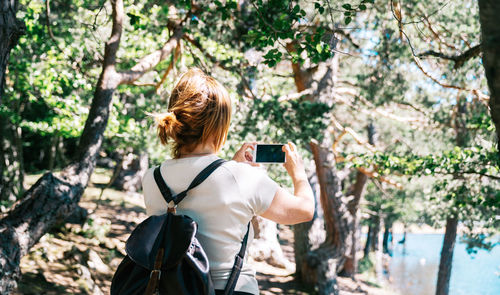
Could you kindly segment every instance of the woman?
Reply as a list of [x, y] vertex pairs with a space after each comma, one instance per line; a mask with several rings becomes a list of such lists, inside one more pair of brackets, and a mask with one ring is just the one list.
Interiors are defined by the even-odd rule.
[[[177, 207], [177, 214], [184, 214], [189, 216], [199, 224], [197, 237], [204, 249], [210, 262], [211, 276], [216, 290], [223, 290], [232, 268], [235, 255], [239, 250], [248, 225], [253, 216], [261, 216], [282, 224], [293, 224], [311, 220], [314, 213], [313, 193], [308, 182], [301, 157], [297, 153], [295, 145], [290, 142], [282, 147], [286, 155], [285, 168], [293, 180], [294, 194], [290, 194], [269, 178], [263, 170], [252, 166], [251, 155], [248, 150], [253, 148], [253, 144], [245, 143], [234, 156], [233, 160], [225, 163], [211, 174], [202, 184], [191, 190], [187, 197]], [[205, 74], [200, 69], [191, 69], [182, 76], [172, 92], [169, 103], [169, 113], [157, 116], [159, 138], [164, 145], [172, 143], [173, 159], [164, 161], [161, 165], [161, 173], [165, 181], [173, 192], [177, 193], [187, 188], [194, 177], [203, 169], [219, 157], [215, 156], [225, 142], [230, 124], [231, 110], [231, 101], [225, 88], [213, 78]], [[149, 169], [143, 179], [143, 189], [147, 215], [160, 215], [166, 212], [167, 206], [154, 180], [153, 169]], [[258, 294], [259, 290], [254, 271], [245, 263], [235, 289], [235, 294]], [[254, 233], [251, 228], [249, 241], [250, 245]]]

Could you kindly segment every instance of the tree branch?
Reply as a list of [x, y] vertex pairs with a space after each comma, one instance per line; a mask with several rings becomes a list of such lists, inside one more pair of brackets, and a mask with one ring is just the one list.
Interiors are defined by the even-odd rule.
[[46, 23], [49, 35], [51, 39], [55, 39], [55, 38], [52, 31], [50, 23], [50, 1], [48, 0], [45, 1], [45, 5], [46, 11], [45, 9], [46, 19]]
[[135, 65], [128, 71], [119, 72], [120, 76], [120, 84], [131, 84], [153, 68], [162, 61], [176, 48], [178, 43], [182, 37], [183, 33], [183, 27], [180, 25], [178, 25], [174, 28], [172, 36], [169, 39], [163, 46], [163, 47], [147, 55], [140, 59], [136, 65]]
[[391, 0], [391, 9], [393, 16], [400, 26], [400, 32], [406, 39], [411, 50], [413, 59], [414, 59], [416, 65], [424, 75], [430, 79], [437, 84], [444, 88], [454, 89], [469, 92], [475, 95], [480, 100], [485, 101], [489, 100], [489, 98], [476, 89], [471, 89], [441, 82], [426, 71], [424, 69], [420, 63], [418, 55], [416, 54], [410, 39], [404, 30], [401, 24], [401, 16], [397, 15], [394, 9], [394, 2], [395, 1]]
[[437, 52], [432, 50], [427, 51], [417, 55], [418, 57], [431, 56], [437, 57], [443, 59], [450, 60], [455, 62], [454, 69], [456, 69], [462, 66], [465, 62], [474, 57], [478, 56], [481, 52], [481, 44], [477, 44], [479, 45], [474, 46], [461, 54], [457, 55], [447, 55], [441, 52]]
[[314, 89], [313, 88], [309, 88], [300, 92], [284, 95], [278, 98], [278, 101], [281, 102], [285, 101], [298, 99], [302, 97], [302, 96], [306, 96], [310, 95], [314, 93]]
[[162, 86], [164, 83], [167, 77], [170, 72], [174, 67], [177, 60], [181, 52], [181, 42], [178, 42], [173, 54], [172, 59], [168, 67], [165, 71], [160, 81], [155, 85], [156, 93], [158, 94], [161, 92]]
[[196, 47], [206, 58], [216, 66], [217, 66], [225, 70], [230, 72], [235, 73], [240, 77], [245, 87], [254, 99], [256, 99], [255, 95], [251, 89], [250, 85], [241, 72], [241, 65], [239, 66], [229, 66], [222, 62], [218, 60], [212, 55], [206, 51], [198, 40], [196, 40], [191, 36], [187, 34], [184, 34], [182, 38]]
[[[457, 173], [462, 174], [469, 174], [478, 175], [486, 177], [497, 180], [500, 180], [500, 176], [497, 176], [489, 174], [479, 172], [475, 171], [460, 171]], [[451, 175], [453, 174], [451, 173], [447, 173]]]
[[333, 30], [333, 33], [337, 33], [343, 36], [354, 48], [359, 49], [360, 47], [360, 45], [355, 42], [354, 41], [351, 35], [345, 31], [337, 28]]

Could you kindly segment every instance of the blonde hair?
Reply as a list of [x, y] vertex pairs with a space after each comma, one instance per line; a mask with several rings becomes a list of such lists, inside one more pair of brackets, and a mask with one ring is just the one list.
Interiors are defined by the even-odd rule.
[[173, 139], [173, 147], [172, 156], [178, 159], [181, 155], [181, 149], [184, 152], [191, 152], [200, 144], [207, 144], [209, 140], [213, 140], [216, 151], [220, 150], [225, 142], [230, 124], [231, 114], [231, 103], [229, 95], [227, 91], [220, 83], [197, 68], [192, 68], [183, 74], [171, 93], [167, 113], [156, 115], [158, 135], [162, 144], [167, 145]]

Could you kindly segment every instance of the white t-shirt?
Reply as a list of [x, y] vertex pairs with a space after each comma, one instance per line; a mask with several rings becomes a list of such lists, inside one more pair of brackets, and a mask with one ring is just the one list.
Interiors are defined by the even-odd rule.
[[[253, 216], [262, 214], [269, 207], [278, 188], [278, 184], [269, 178], [263, 169], [253, 167], [247, 164], [229, 161], [218, 168], [200, 185], [189, 191], [187, 195], [177, 208], [177, 214], [189, 215], [198, 225], [198, 232], [197, 236], [209, 259], [211, 277], [214, 283], [215, 289], [224, 289], [234, 263], [235, 256], [239, 251], [249, 223]], [[167, 160], [162, 163], [160, 171], [165, 181], [174, 195], [186, 189], [197, 174], [219, 157], [213, 155], [197, 157], [191, 157]], [[154, 168], [150, 168], [143, 177], [143, 192], [147, 215], [160, 215], [166, 213], [167, 205], [160, 192], [153, 175]], [[245, 259], [235, 290], [255, 294], [259, 293], [258, 285], [255, 276], [255, 271], [248, 266]], [[248, 245], [250, 245], [254, 236], [252, 227], [250, 226]]]

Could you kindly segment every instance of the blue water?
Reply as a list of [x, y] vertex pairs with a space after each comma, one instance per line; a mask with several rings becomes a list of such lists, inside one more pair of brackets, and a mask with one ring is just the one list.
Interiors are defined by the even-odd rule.
[[[407, 234], [405, 247], [397, 243], [403, 235], [394, 235], [393, 256], [389, 265], [389, 278], [393, 286], [403, 294], [414, 295], [434, 295], [440, 255], [444, 234]], [[471, 255], [467, 254], [465, 245], [457, 240], [454, 252], [449, 295], [500, 295], [500, 246], [495, 247], [491, 252], [480, 250], [475, 254]]]

